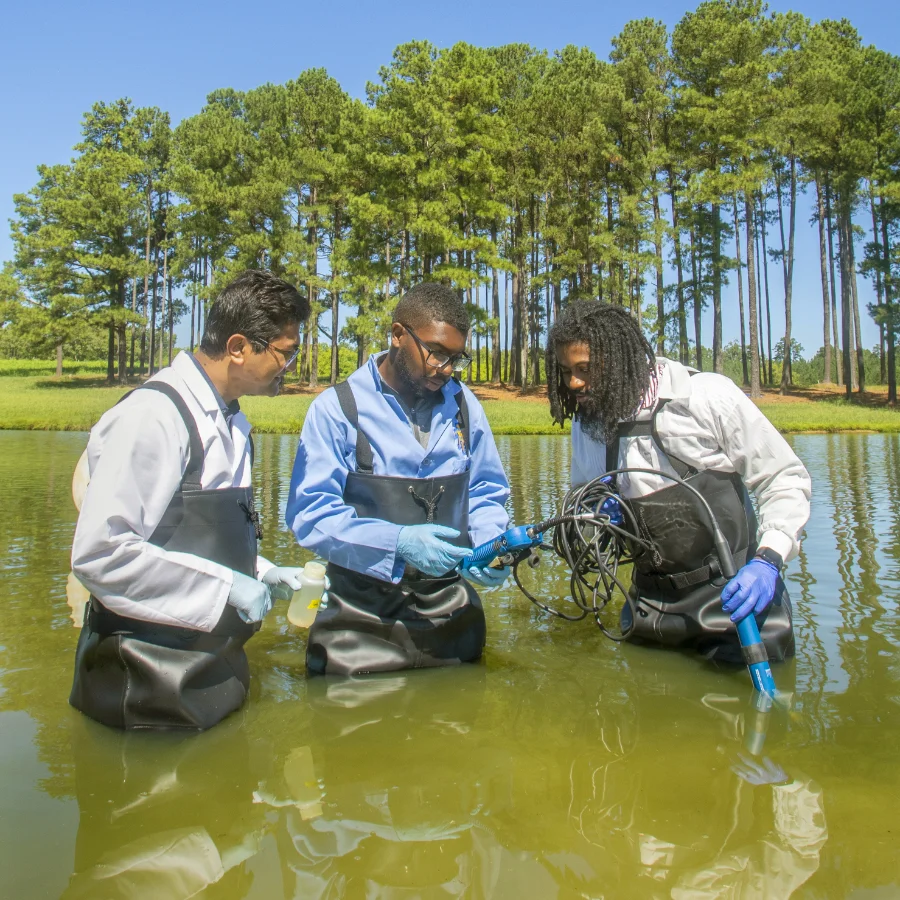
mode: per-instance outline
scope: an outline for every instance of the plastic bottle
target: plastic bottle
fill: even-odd
[[[316,616],[325,587],[325,566],[319,562],[307,562],[301,575],[302,585],[301,590],[295,591],[287,612],[288,621],[294,626],[304,628],[309,628]]]

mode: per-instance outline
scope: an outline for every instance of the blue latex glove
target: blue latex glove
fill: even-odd
[[[493,587],[502,585],[510,574],[511,570],[509,566],[504,566],[501,568],[492,568],[487,566],[481,567],[475,566],[460,570],[463,576],[481,586],[486,587]]]
[[[397,544],[397,554],[408,563],[423,573],[432,577],[440,576],[456,568],[459,562],[471,553],[469,549],[451,544],[441,538],[459,537],[459,531],[449,527],[431,524],[404,526],[399,533]]]
[[[760,786],[768,784],[785,784],[791,781],[790,777],[781,766],[764,756],[760,762],[740,752],[739,756],[742,763],[732,765],[732,771],[749,784],[756,786]]]
[[[273,600],[290,600],[294,592],[302,587],[302,583],[300,577],[302,573],[302,568],[274,566],[262,576],[261,581],[268,587]]]
[[[236,609],[240,618],[247,623],[255,623],[261,621],[272,607],[272,597],[268,586],[260,581],[235,571],[233,575],[233,583],[227,599],[228,603]]]
[[[620,527],[624,524],[624,517],[619,499],[611,496],[604,500],[597,511],[598,513],[609,517],[611,524]],[[613,480],[613,476],[607,476],[601,479],[601,483],[606,484],[611,484]]]
[[[620,527],[624,524],[624,517],[621,505],[617,497],[609,497],[599,506],[599,513],[605,515],[609,516],[611,524]]]
[[[730,580],[722,590],[723,610],[728,613],[733,613],[730,617],[732,622],[738,623],[752,613],[758,615],[765,611],[773,601],[778,579],[778,571],[775,566],[763,559],[754,558],[740,569],[735,577]]]

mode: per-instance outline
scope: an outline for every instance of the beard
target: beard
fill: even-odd
[[[417,401],[435,392],[431,390],[422,384],[421,377],[414,375],[409,356],[402,348],[392,348],[389,352],[391,361],[397,376],[415,399]]]
[[[592,391],[579,395],[583,398],[578,405],[573,417],[578,421],[583,432],[590,438],[601,443],[606,444],[615,435],[618,422],[618,418],[608,413],[604,414],[600,400]]]

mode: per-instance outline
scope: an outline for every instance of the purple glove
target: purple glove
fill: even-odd
[[[752,613],[757,616],[767,609],[774,599],[778,576],[778,569],[766,560],[754,558],[740,569],[735,577],[730,580],[722,590],[723,610],[728,613],[733,613],[730,617],[732,622],[738,623]]]

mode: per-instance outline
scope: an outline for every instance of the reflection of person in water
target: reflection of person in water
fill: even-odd
[[[160,898],[182,900],[204,891],[203,897],[243,896],[252,879],[242,863],[256,853],[266,825],[261,807],[253,807],[248,747],[240,716],[214,730],[198,736],[110,731],[80,717],[74,724],[73,746],[80,817],[75,856],[75,869],[63,897],[114,900],[118,898]]]
[[[820,852],[827,838],[821,789],[812,781],[796,772],[793,777],[771,759],[737,749],[754,733],[757,710],[735,697],[707,694],[699,702],[676,698],[662,689],[657,693],[643,691],[632,698],[638,707],[604,729],[616,738],[606,741],[602,753],[582,757],[573,764],[571,787],[571,819],[585,840],[602,851],[590,860],[605,860],[606,868],[596,874],[621,885],[645,884],[648,895],[687,898],[739,897],[746,898],[789,897],[818,870]],[[697,741],[665,734],[677,720],[679,735],[697,734]],[[697,743],[705,738],[715,750],[706,753]]]
[[[433,896],[545,898],[557,895],[553,879],[536,857],[503,847],[487,824],[503,807],[511,807],[512,776],[506,752],[483,744],[474,725],[482,707],[485,673],[479,666],[452,672],[453,690],[417,673],[333,682],[309,682],[309,700],[316,716],[310,730],[317,740],[308,750],[314,770],[307,773],[307,785],[318,785],[318,796],[304,795],[300,803],[288,785],[290,774],[273,784],[262,784],[256,794],[281,812],[278,839],[283,865],[293,873],[293,884],[286,884],[285,895],[304,899],[373,896],[384,898]]]

